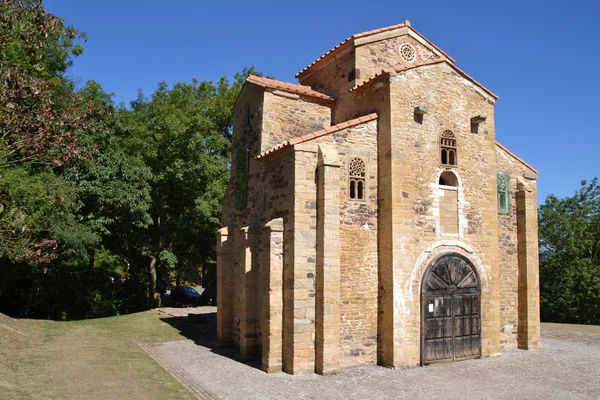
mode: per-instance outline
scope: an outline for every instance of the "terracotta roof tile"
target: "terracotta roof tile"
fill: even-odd
[[[352,35],[330,50],[306,67],[303,70],[296,74],[296,77],[298,77],[318,62],[323,59],[336,50],[350,41],[359,38],[367,36],[386,31],[390,31],[396,29],[406,26],[410,26],[410,22],[408,20],[403,23],[383,28],[379,28],[375,30],[368,31]]]
[[[260,77],[253,75],[249,75],[246,81],[257,85],[262,87],[281,90],[292,93],[304,95],[317,98],[331,102],[335,102],[335,99],[325,94],[315,91],[311,87],[303,85],[290,83],[262,77]]]
[[[391,31],[400,28],[405,27],[409,27],[411,31],[415,33],[431,46],[448,58],[451,62],[455,62],[455,60],[442,50],[434,44],[411,27],[410,21],[407,20],[402,23],[386,27],[376,29],[352,35],[330,50],[306,67],[298,73],[296,75],[297,78],[317,63],[339,48],[352,40],[372,35],[383,32]]]
[[[308,141],[312,139],[324,136],[335,132],[341,130],[374,120],[378,118],[376,112],[368,115],[363,116],[334,125],[299,137],[293,138],[289,140],[263,152],[254,158],[260,159],[282,148],[292,146],[296,144]]]
[[[384,75],[389,74],[393,72],[401,72],[416,68],[423,66],[432,65],[442,63],[447,63],[451,67],[457,72],[465,78],[478,86],[491,96],[496,100],[499,98],[498,96],[477,81],[465,72],[459,68],[454,64],[445,58],[440,58],[436,59],[430,60],[424,62],[407,65],[404,64],[391,67],[384,69],[379,73],[373,76],[373,77],[354,88],[350,89],[350,91],[354,91],[376,80],[380,77]]]
[[[519,157],[513,153],[504,146],[497,141],[496,140],[495,144],[513,158],[521,163],[532,171],[537,174],[539,174],[538,170],[534,168],[529,164]]]

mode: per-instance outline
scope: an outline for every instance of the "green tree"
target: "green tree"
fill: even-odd
[[[63,168],[63,178],[72,184],[79,203],[76,212],[78,223],[84,226],[79,229],[68,229],[74,232],[88,230],[95,239],[78,246],[89,259],[90,269],[94,264],[94,252],[101,244],[117,254],[129,254],[129,245],[138,229],[147,227],[152,222],[148,213],[151,202],[149,181],[151,172],[141,159],[132,157],[124,149],[124,129],[119,123],[110,94],[105,93],[97,82],[90,81],[78,92],[82,99],[93,108],[104,108],[108,112],[96,116],[95,129],[80,138],[95,150],[90,154],[90,160],[76,168]],[[86,235],[77,235],[84,239]]]
[[[75,318],[110,315],[118,311],[116,293],[123,287],[122,283],[133,282],[130,298],[135,297],[137,276],[128,273],[126,260],[121,255],[129,245],[131,237],[152,222],[147,211],[150,205],[150,171],[139,158],[132,157],[124,151],[123,138],[124,132],[119,124],[111,97],[96,82],[90,81],[79,92],[66,73],[76,57],[82,53],[81,42],[86,40],[86,36],[73,27],[66,26],[61,18],[46,12],[40,0],[0,0],[0,305],[20,315],[54,318],[64,317]]]
[[[590,182],[582,181],[582,186],[573,196],[559,199],[553,195],[548,196],[543,205],[539,209],[540,274],[541,315],[543,320],[569,323],[600,324],[600,188],[597,177]]]
[[[78,140],[82,134],[96,129],[97,115],[103,114],[106,110],[83,104],[81,98],[73,92],[73,83],[64,76],[72,61],[72,57],[81,54],[82,48],[75,40],[85,40],[85,35],[80,33],[73,27],[67,27],[60,18],[46,12],[39,0],[5,0],[0,3],[0,185],[2,189],[0,196],[0,255],[14,261],[46,262],[55,255],[56,241],[52,238],[53,222],[59,214],[57,208],[66,213],[73,204],[69,189],[53,175],[53,166],[69,165],[77,168],[79,162],[89,159],[90,150]]]
[[[131,155],[141,158],[150,169],[152,176],[150,180],[152,203],[149,211],[152,219],[152,225],[140,232],[139,251],[147,257],[147,270],[151,283],[150,296],[156,300],[157,270],[173,271],[179,281],[186,267],[195,267],[214,256],[214,233],[220,224],[221,202],[229,176],[230,147],[233,105],[248,74],[255,73],[253,69],[246,69],[236,75],[233,84],[223,77],[215,84],[210,81],[200,82],[194,79],[191,83],[178,83],[169,89],[165,83],[160,83],[151,100],[145,99],[141,93],[131,104],[131,110],[121,110],[121,120],[132,132],[126,143]]]

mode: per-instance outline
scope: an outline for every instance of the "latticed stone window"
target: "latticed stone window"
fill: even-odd
[[[352,200],[365,200],[366,168],[366,164],[362,159],[358,158],[352,158],[349,163],[349,179],[348,183],[349,197]]]
[[[445,130],[442,134],[440,139],[441,157],[441,164],[449,166],[457,166],[457,154],[456,139],[454,134],[449,130]]]
[[[408,43],[404,43],[399,47],[399,52],[404,61],[408,62],[412,62],[415,60],[416,56],[416,52],[413,46]]]
[[[509,191],[510,175],[506,173],[500,172],[497,175],[497,183],[498,205],[498,212],[501,214],[507,214],[510,212],[509,195]]]

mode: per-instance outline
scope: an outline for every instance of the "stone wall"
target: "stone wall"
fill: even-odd
[[[293,242],[286,242],[286,246],[294,248],[285,255],[295,260],[295,265],[286,264],[287,270],[285,280],[289,288],[283,291],[287,313],[293,313],[294,321],[284,317],[284,370],[300,373],[309,371],[314,365],[314,351],[312,335],[315,329],[315,306],[314,301],[316,284],[315,265],[316,261],[315,244],[316,215],[315,178],[317,146],[321,144],[335,145],[341,161],[339,186],[340,196],[340,320],[341,366],[373,364],[377,361],[378,260],[377,251],[377,141],[377,122],[373,121],[336,132],[295,147],[294,156],[296,182]],[[367,201],[353,201],[348,199],[348,159],[360,156],[367,164]]]
[[[391,253],[392,263],[390,271],[384,271],[386,276],[379,284],[383,286],[382,309],[383,318],[393,320],[393,327],[382,327],[390,332],[381,332],[384,357],[382,361],[385,365],[418,365],[420,358],[420,293],[413,290],[414,270],[424,250],[438,242],[450,239],[469,246],[483,263],[485,275],[479,278],[489,283],[489,291],[482,293],[482,350],[484,357],[499,354],[499,299],[498,230],[496,184],[496,165],[493,99],[483,93],[444,63],[410,70],[393,75],[390,79],[392,127],[389,148],[389,166],[382,167],[380,180],[391,180],[391,191],[382,195],[380,206],[381,214],[389,216],[392,222],[392,235],[380,235],[382,251]],[[457,234],[445,234],[438,230],[439,210],[434,209],[432,199],[436,194],[439,176],[445,168],[440,165],[439,136],[445,128],[451,130],[457,138],[458,164],[452,170],[459,180],[459,214],[464,216],[458,223],[467,225]],[[470,118],[480,114],[487,114],[487,120],[480,128],[481,135],[470,133]],[[421,123],[414,121],[414,109],[417,105],[430,109]]]
[[[329,95],[337,99],[346,94],[350,88],[354,87],[356,79],[355,62],[355,56],[350,44],[347,44],[343,50],[336,54],[335,59],[330,60],[322,65],[315,66],[309,71],[300,75],[299,80],[301,84],[309,86],[318,91]]]
[[[504,349],[517,348],[518,318],[518,301],[519,279],[518,246],[517,215],[517,180],[527,173],[531,174],[531,170],[502,149],[497,146],[496,151],[498,172],[508,173],[510,177],[509,190],[509,214],[498,214],[499,227],[500,271],[501,303],[500,307],[501,329],[501,344]]]
[[[439,207],[440,229],[440,234],[453,234],[458,235],[459,231],[458,206],[458,190],[454,189],[443,189],[438,192],[441,194],[439,198]]]
[[[378,363],[387,366],[414,366],[420,364],[421,314],[421,278],[432,261],[448,252],[460,252],[475,265],[482,287],[482,356],[496,356],[502,347],[536,348],[539,343],[539,305],[533,294],[538,290],[535,178],[522,179],[528,169],[509,154],[496,148],[494,120],[494,97],[443,62],[387,75],[350,92],[356,83],[386,67],[401,64],[398,52],[403,43],[410,43],[416,51],[414,63],[424,61],[437,54],[408,35],[372,43],[363,42],[357,46],[357,60],[351,51],[344,50],[322,66],[301,77],[302,83],[337,97],[332,105],[308,97],[246,85],[235,108],[233,150],[246,146],[249,150],[247,208],[234,209],[235,157],[232,162],[232,177],[225,197],[223,221],[234,259],[231,263],[232,330],[230,337],[245,357],[256,357],[262,350],[263,370],[293,373],[335,373],[338,367]],[[375,111],[379,119],[278,150],[257,160],[255,155],[291,139]],[[366,163],[366,199],[350,199],[348,189],[349,161],[356,156]],[[453,166],[441,165],[439,142],[442,131],[451,130],[456,137],[458,162]],[[498,215],[496,172],[510,173],[511,213]],[[332,261],[334,249],[327,249],[327,226],[338,226],[329,218],[318,223],[317,215],[335,209],[339,217],[339,264]],[[456,177],[456,189],[439,185],[440,174],[450,170]],[[321,201],[333,199],[330,183],[339,179],[339,209]],[[333,305],[334,294],[323,291],[339,278],[339,309]],[[486,115],[477,133],[471,133],[471,117]],[[327,146],[330,160],[338,158],[339,164],[326,164],[321,146]],[[414,116],[415,107],[428,110],[421,120]],[[339,339],[339,355],[331,349]],[[339,326],[330,323],[339,313]],[[327,177],[318,175],[317,171],[328,171]],[[326,169],[335,165],[335,173]]]
[[[277,91],[266,91],[264,95],[264,105],[262,138],[261,151],[264,151],[282,143],[294,137],[301,136],[322,129],[331,125],[331,112],[330,105],[325,104],[317,99],[306,96],[288,93],[275,90]]]
[[[356,83],[359,84],[368,80],[375,75],[381,73],[383,69],[394,66],[401,65],[409,65],[426,61],[437,58],[435,54],[416,40],[407,34],[401,36],[366,44],[356,48],[356,63],[357,67],[360,71],[360,80]],[[406,61],[400,54],[402,44],[409,43],[414,51],[414,59],[410,61]]]
[[[340,221],[341,309],[340,316],[342,363],[343,367],[354,365],[377,363],[378,260],[377,251],[377,234],[378,230],[377,211],[377,122],[373,121],[368,123],[334,133],[331,138],[337,144],[342,164],[340,171],[340,190],[341,196]],[[366,164],[366,201],[349,200],[348,185],[348,161],[355,157],[360,157]]]

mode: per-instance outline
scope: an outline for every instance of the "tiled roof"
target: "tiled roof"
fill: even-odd
[[[503,150],[509,155],[521,163],[532,171],[537,174],[539,174],[538,170],[534,168],[529,164],[519,157],[513,153],[504,146],[498,142],[496,140],[496,146]]]
[[[257,85],[262,87],[281,90],[287,92],[299,94],[317,98],[333,102],[335,101],[335,99],[325,94],[315,91],[311,87],[303,85],[284,82],[272,79],[257,76],[253,75],[249,75],[246,81]]]
[[[373,113],[368,115],[349,120],[305,135],[293,138],[289,140],[263,152],[254,158],[260,159],[280,149],[311,140],[320,137],[351,127],[377,119],[378,117],[377,113]]]
[[[414,30],[410,25],[410,21],[406,20],[406,21],[400,24],[395,25],[377,29],[355,34],[341,42],[341,43],[330,50],[302,70],[298,73],[296,75],[297,78],[309,69],[318,62],[325,58],[330,54],[350,41],[356,39],[380,33],[394,30],[400,28],[404,27],[408,27],[414,32],[418,35],[430,45],[441,53],[453,62],[455,61],[452,57],[448,56],[444,51],[437,47],[437,46]]]
[[[375,75],[370,79],[364,82],[361,85],[349,90],[353,91],[358,89],[370,83],[383,75],[388,74],[394,72],[400,72],[412,69],[423,66],[436,64],[441,63],[446,63],[457,72],[465,78],[478,86],[491,96],[496,100],[499,98],[498,96],[477,81],[450,61],[444,58],[429,60],[424,62],[407,65],[404,64],[391,67],[384,69],[379,73]]]

